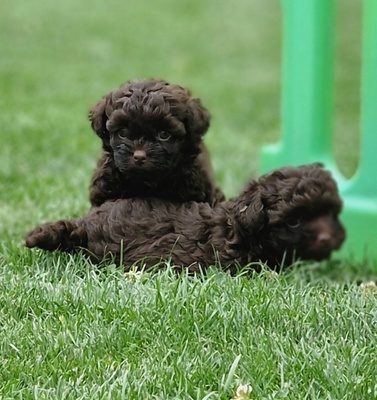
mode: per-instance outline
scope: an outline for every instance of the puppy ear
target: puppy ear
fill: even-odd
[[[109,146],[109,133],[106,127],[106,122],[108,121],[108,117],[106,112],[106,108],[108,103],[108,97],[105,97],[99,101],[89,113],[89,119],[91,123],[92,128],[102,140],[105,147]]]
[[[263,229],[267,222],[267,213],[265,208],[264,199],[265,195],[264,191],[257,183],[253,182],[239,197],[235,199],[233,210],[235,214],[235,217],[238,222],[240,230],[248,237],[256,235]]]
[[[187,104],[188,111],[187,112],[187,117],[185,122],[186,128],[191,137],[199,141],[201,137],[205,134],[209,127],[210,123],[211,116],[207,109],[202,105],[199,99],[190,99]]]

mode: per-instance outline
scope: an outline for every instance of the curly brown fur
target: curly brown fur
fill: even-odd
[[[161,80],[150,79],[129,81],[103,98],[92,110],[89,115],[92,128],[103,141],[103,154],[93,175],[90,190],[90,203],[96,207],[108,200],[136,197],[155,197],[175,202],[195,201],[213,203],[224,200],[223,193],[214,185],[214,176],[208,153],[201,141],[209,126],[210,114],[202,105],[199,99],[192,98],[190,91],[180,86],[170,84]]]
[[[295,258],[320,260],[328,258],[332,252],[340,247],[345,238],[345,231],[338,218],[342,205],[336,184],[329,172],[323,170],[321,164],[312,164],[307,166],[282,168],[251,182],[241,195],[227,202],[221,203],[212,208],[206,203],[189,202],[182,204],[167,203],[157,199],[129,199],[106,203],[100,207],[92,209],[85,218],[42,225],[26,235],[26,246],[51,250],[56,249],[71,251],[81,247],[99,259],[114,255],[117,260],[123,259],[128,267],[143,258],[146,266],[151,266],[162,260],[172,259],[172,264],[194,270],[219,263],[222,268],[235,272],[238,265],[242,266],[259,261],[266,262],[271,268],[278,269],[283,265],[289,265]]]

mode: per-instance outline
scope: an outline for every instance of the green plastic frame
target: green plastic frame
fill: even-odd
[[[347,229],[347,240],[340,254],[352,257],[360,261],[372,258],[377,260],[377,0],[364,0],[363,5],[362,83],[361,94],[361,138],[359,163],[357,171],[351,179],[345,179],[338,171],[333,154],[333,131],[332,126],[334,79],[334,48],[335,0],[282,0],[283,14],[283,76],[282,99],[282,140],[277,144],[262,148],[261,167],[262,173],[284,165],[296,165],[316,161],[323,162],[334,174],[338,182],[344,202],[344,211],[341,217]]]

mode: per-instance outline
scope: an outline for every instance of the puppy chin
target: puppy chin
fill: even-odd
[[[307,260],[321,261],[330,257],[333,250],[335,250],[334,248],[327,246],[326,247],[316,248],[311,248],[303,251],[301,248],[301,254],[298,254],[299,258],[301,258]]]
[[[153,163],[149,160],[147,160],[143,163],[135,163],[132,159],[124,160],[118,160],[115,157],[115,165],[119,172],[123,175],[128,179],[139,179],[144,181],[155,182],[166,176],[166,174],[171,173],[172,166],[166,163]]]
[[[345,239],[345,235],[344,231],[340,231],[335,233],[333,232],[331,237],[328,241],[322,242],[318,236],[316,241],[313,243],[301,246],[299,251],[301,258],[314,260],[318,261],[330,258],[332,252],[340,249]]]
[[[121,173],[129,178],[131,177],[135,177],[139,178],[147,175],[148,176],[152,176],[156,175],[158,171],[157,172],[156,168],[149,163],[145,163],[141,165],[135,164],[136,163],[115,162],[116,167],[119,171]]]
[[[145,175],[154,179],[157,177],[163,177],[160,175],[171,175],[174,170],[178,167],[181,158],[175,154],[169,154],[169,156],[161,157],[154,157],[151,155],[146,154],[143,160],[136,158],[134,153],[130,154],[125,154],[124,152],[114,151],[114,160],[116,168],[124,175],[129,175],[129,179],[133,176],[139,177]]]

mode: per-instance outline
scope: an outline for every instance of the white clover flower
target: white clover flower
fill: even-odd
[[[252,386],[247,384],[245,385],[239,385],[237,389],[236,390],[236,396],[231,399],[232,400],[249,400],[250,398],[250,396],[249,396],[252,391]]]
[[[373,281],[369,281],[367,282],[361,283],[359,287],[364,292],[364,296],[367,298],[370,296],[376,296],[377,294],[377,286],[375,282]]]
[[[141,279],[142,273],[140,270],[139,272],[137,266],[132,266],[130,270],[129,271],[124,273],[125,277],[132,281],[137,281]]]
[[[377,290],[377,286],[375,282],[373,281],[369,281],[360,284],[360,289],[367,290],[365,289],[373,291]]]

